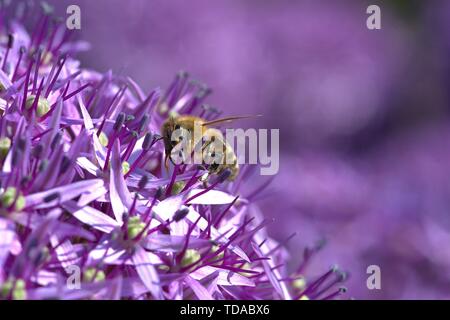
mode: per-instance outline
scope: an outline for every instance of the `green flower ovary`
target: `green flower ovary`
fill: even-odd
[[[130,169],[130,165],[127,161],[123,161],[125,162],[122,162],[122,174],[124,174],[124,175],[128,173]]]
[[[105,147],[107,147],[109,143],[109,140],[107,136],[104,132],[101,132],[98,137],[101,145]]]
[[[224,256],[224,251],[222,251],[214,257],[213,260],[219,260],[223,258]],[[214,245],[211,247],[211,251],[214,253],[216,252],[221,248],[218,245]]]
[[[187,249],[182,259],[181,263],[182,267],[185,267],[192,264],[197,261],[200,260],[201,256],[199,252],[197,250],[193,249]]]
[[[0,291],[2,298],[8,298],[9,295],[11,295],[12,299],[17,300],[25,300],[27,296],[26,289],[26,285],[24,281],[25,280],[19,279],[16,281],[12,280],[14,279],[10,279],[4,283],[0,286]]]
[[[94,279],[94,282],[99,282],[104,281],[106,277],[104,272],[95,268],[92,268],[94,267],[86,269],[83,273],[83,279],[87,282],[92,282]],[[95,275],[95,280],[94,278]]]
[[[241,269],[248,270],[252,270],[252,267],[250,263],[246,262],[245,263],[242,267],[241,265]],[[243,276],[247,276],[252,275],[247,271],[242,271],[237,273],[239,273],[239,274]]]
[[[8,208],[13,205],[14,201],[16,197],[17,190],[13,187],[8,187],[3,193],[1,196],[1,201],[2,205],[4,208]],[[25,202],[25,198],[20,192],[15,203],[15,210],[17,211],[21,211],[25,206],[26,200]]]
[[[299,277],[292,282],[292,286],[296,289],[301,290],[305,289],[307,282],[306,284],[306,279],[303,277]]]
[[[128,237],[132,239],[138,236],[144,229],[146,225],[145,223],[141,221],[141,219],[137,216],[132,216],[134,217],[130,217],[128,221],[127,228]]]
[[[11,146],[11,140],[7,137],[4,137],[0,138],[0,158],[5,158],[9,151]]]
[[[183,181],[179,181],[179,182],[174,183],[172,189],[172,195],[176,195],[180,193],[182,191],[186,184],[187,183]]]
[[[47,99],[43,97],[39,97],[39,99],[37,105],[37,110],[36,112],[38,117],[41,117],[47,113],[50,109],[50,105]],[[35,95],[31,95],[27,97],[26,102],[26,109],[30,109],[34,103],[36,98],[36,96]]]

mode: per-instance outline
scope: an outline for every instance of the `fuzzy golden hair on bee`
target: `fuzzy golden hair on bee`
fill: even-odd
[[[207,120],[200,117],[189,115],[182,115],[174,117],[169,117],[163,124],[161,130],[165,147],[165,156],[164,163],[167,170],[168,168],[168,161],[173,161],[171,157],[172,151],[182,140],[181,135],[178,139],[173,137],[173,133],[177,130],[185,130],[191,141],[189,141],[190,145],[195,147],[200,144],[201,153],[202,159],[209,158],[214,158],[217,160],[210,164],[208,169],[211,174],[219,174],[228,169],[231,173],[227,180],[233,181],[239,173],[239,167],[236,154],[223,136],[221,131],[210,126],[228,123],[241,119],[260,117],[261,115],[232,116],[211,120]],[[200,130],[200,136],[195,137],[196,130]]]

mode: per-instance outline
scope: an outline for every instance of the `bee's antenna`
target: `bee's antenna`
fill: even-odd
[[[247,115],[245,116],[232,116],[218,119],[202,123],[202,126],[207,126],[224,122],[231,122],[235,120],[260,117],[263,115]]]

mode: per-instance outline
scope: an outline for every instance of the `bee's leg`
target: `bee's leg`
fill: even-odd
[[[165,155],[164,165],[167,172],[168,170],[169,172],[169,166],[168,162],[169,160],[169,156],[167,152]]]
[[[203,181],[203,184],[204,188],[208,188],[208,180],[210,175],[208,171],[207,173],[204,174],[199,178],[202,183]]]

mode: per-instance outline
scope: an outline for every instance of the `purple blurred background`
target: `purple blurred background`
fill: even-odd
[[[68,4],[79,4],[83,20],[79,38],[92,43],[92,49],[80,56],[84,66],[104,72],[110,69],[117,73],[131,76],[147,93],[155,86],[167,87],[177,71],[184,70],[214,89],[208,103],[228,114],[264,114],[263,118],[243,122],[238,125],[281,129],[281,161],[279,174],[273,182],[268,197],[260,201],[265,215],[276,219],[269,232],[280,241],[293,232],[298,233],[288,244],[295,265],[301,259],[300,249],[321,239],[327,239],[327,244],[315,258],[310,270],[320,272],[335,262],[352,274],[347,284],[351,296],[360,299],[450,298],[450,120],[449,115],[450,63],[450,1],[428,1],[272,0],[189,0],[98,0],[53,1],[58,13],[64,15]],[[382,30],[371,31],[366,28],[366,9],[369,4],[380,4],[382,12]],[[382,274],[382,290],[368,290],[366,268],[373,264],[380,265]]]

